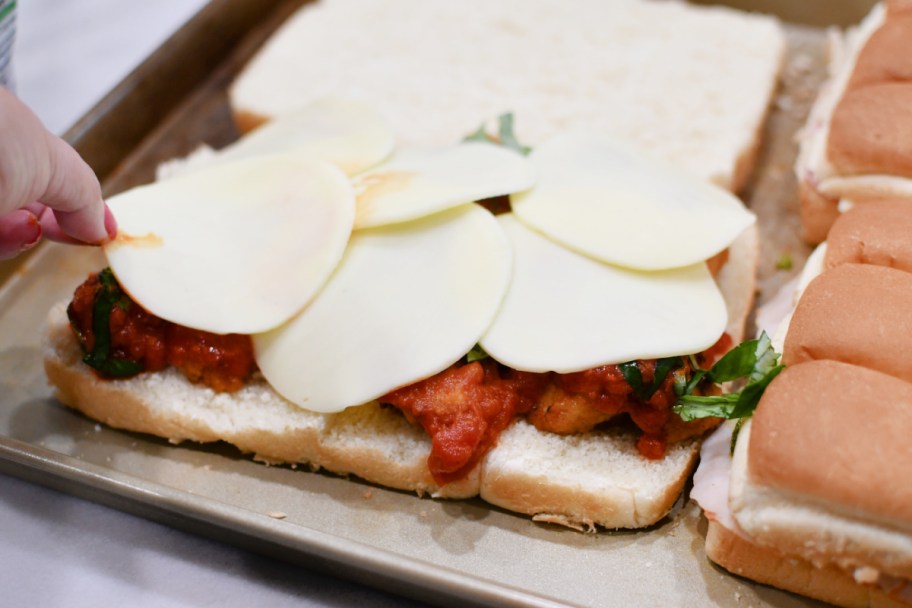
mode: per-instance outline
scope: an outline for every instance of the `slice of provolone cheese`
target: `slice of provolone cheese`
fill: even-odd
[[[391,154],[394,146],[394,134],[383,119],[369,107],[358,102],[336,98],[326,98],[311,103],[294,112],[282,115],[249,133],[234,143],[220,150],[217,156],[218,162],[236,160],[268,154],[292,153],[315,160],[323,160],[337,165],[350,176],[381,162]]]
[[[272,387],[289,400],[311,411],[329,412],[368,402],[390,391],[432,375],[448,367],[473,347],[494,318],[510,279],[510,247],[492,215],[477,205],[470,204],[410,222],[355,232],[335,274],[312,303],[288,323],[268,333],[253,337],[258,366]]]
[[[354,182],[357,195],[356,229],[372,227],[406,221],[477,200],[514,193],[531,188],[535,182],[535,174],[527,158],[509,149],[492,144],[477,142],[466,142],[437,150],[409,150],[397,152],[387,162],[355,177]]]
[[[714,344],[724,331],[727,317],[725,303],[704,262],[673,270],[648,272],[631,270],[606,264],[569,250],[528,228],[509,214],[497,216],[514,249],[514,266],[512,283],[497,317],[479,343],[496,360],[515,369],[538,372],[553,371],[564,373],[579,371],[606,364],[700,352]]]
[[[514,214],[518,219],[573,249],[600,260],[631,268],[653,270],[681,267],[706,260],[727,247],[755,220],[738,199],[726,191],[668,165],[664,165],[615,140],[582,132],[567,132],[537,146],[530,157],[539,175],[535,189],[511,197]]]
[[[282,155],[223,164],[170,180],[136,188],[107,200],[120,225],[116,239],[104,247],[108,262],[124,289],[147,310],[167,320],[193,328],[219,333],[250,333],[266,331],[281,324],[303,307],[324,283],[341,258],[351,232],[354,214],[354,195],[349,179],[335,165]]]

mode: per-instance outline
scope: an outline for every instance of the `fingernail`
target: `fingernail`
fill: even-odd
[[[107,234],[110,239],[115,239],[117,232],[117,223],[115,218],[109,207],[105,204],[104,224]]]
[[[26,251],[34,247],[41,241],[42,231],[40,223],[37,217],[29,212],[29,216],[22,228],[21,240],[23,240],[23,244],[20,250],[22,252]]]

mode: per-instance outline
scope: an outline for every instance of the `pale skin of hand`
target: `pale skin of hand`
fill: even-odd
[[[38,117],[10,92],[0,86],[0,259],[10,258],[36,245],[43,238],[73,244],[101,245],[116,235],[116,222],[102,199],[100,185],[93,171],[71,146],[45,129]]]

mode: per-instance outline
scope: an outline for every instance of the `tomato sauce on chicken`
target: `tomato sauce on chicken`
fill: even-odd
[[[690,374],[690,359],[682,356],[675,370],[666,374],[647,396],[637,391],[626,378],[620,365],[608,365],[568,374],[519,372],[488,358],[469,363],[461,362],[433,376],[391,392],[378,400],[399,409],[410,422],[421,426],[433,441],[428,466],[436,482],[442,485],[464,478],[495,444],[499,436],[517,417],[524,416],[539,430],[561,434],[585,433],[618,416],[628,417],[642,433],[636,447],[645,458],[660,459],[665,455],[668,445],[702,433],[719,422],[711,418],[685,423],[671,411],[676,399],[674,374]],[[241,389],[257,369],[250,336],[236,334],[220,335],[176,325],[149,313],[122,291],[111,274],[106,285],[96,272],[77,288],[67,313],[84,352],[92,353],[98,339],[95,315],[98,310],[109,315],[106,360],[131,363],[126,373],[108,374],[95,368],[100,377],[112,377],[176,367],[192,382],[204,384],[217,391],[230,392]],[[713,347],[696,356],[696,363],[707,368],[732,347],[732,340],[725,334]],[[657,360],[643,360],[633,363],[643,384],[652,387],[657,374]],[[97,304],[104,293],[114,297],[101,310]]]
[[[110,360],[134,362],[138,371],[159,371],[169,366],[177,367],[190,381],[202,383],[217,391],[228,392],[241,389],[256,369],[250,336],[235,334],[220,335],[188,328],[166,321],[150,313],[124,294],[109,309],[110,350],[107,356]],[[96,347],[96,330],[94,319],[98,298],[104,287],[96,272],[77,288],[67,311],[71,323],[84,350],[89,353]],[[96,371],[101,376],[108,376],[104,372]]]

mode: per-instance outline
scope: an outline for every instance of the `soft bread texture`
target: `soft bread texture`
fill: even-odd
[[[878,4],[860,25],[833,40],[829,70],[830,78],[821,89],[802,134],[800,150],[795,169],[799,182],[800,209],[804,239],[812,243],[822,242],[839,213],[839,201],[857,203],[894,198],[912,201],[912,149],[908,144],[912,126],[912,115],[909,111],[909,101],[912,94],[912,63],[909,58],[907,42],[912,33],[912,15],[904,3],[895,1]]]
[[[909,302],[912,302],[912,274],[892,268],[865,264],[844,264],[828,270],[811,281],[803,293],[791,318],[785,340],[782,361],[788,366],[811,360],[829,359],[875,369],[912,382],[912,317],[908,313]]]
[[[430,441],[423,431],[411,425],[397,412],[374,403],[328,415],[316,414],[296,407],[279,396],[263,381],[254,382],[234,394],[217,393],[207,388],[192,384],[176,370],[170,369],[154,374],[143,374],[127,380],[103,381],[96,378],[89,368],[81,363],[82,354],[73,336],[64,308],[61,304],[50,312],[45,363],[46,373],[60,401],[112,427],[151,434],[169,439],[172,443],[225,441],[263,461],[273,463],[304,463],[340,474],[352,474],[385,486],[454,498],[474,496],[478,493],[478,475],[439,488],[428,471],[426,460],[430,450]]]
[[[220,394],[191,383],[174,370],[115,381],[101,381],[81,361],[82,354],[70,329],[62,304],[50,313],[45,358],[46,373],[62,403],[110,426],[164,437],[175,443],[186,441],[204,442],[224,440],[268,463],[304,463],[342,475],[350,474],[392,488],[449,498],[461,498],[479,495],[493,503],[543,520],[576,527],[636,528],[651,525],[669,512],[692,469],[700,444],[695,439],[672,446],[667,459],[654,463],[637,455],[635,433],[612,429],[581,437],[562,437],[538,431],[522,421],[512,427],[467,479],[439,487],[426,468],[431,442],[422,430],[407,423],[397,411],[373,403],[325,416],[301,410],[279,397],[261,380],[233,394]],[[752,302],[757,251],[757,230],[752,226],[735,243],[717,279],[730,308],[729,333],[739,341]],[[525,467],[517,466],[515,455],[521,453]],[[567,456],[563,464],[555,463],[555,454]],[[599,466],[590,466],[594,456]]]
[[[315,98],[333,94],[370,103],[390,122],[402,145],[443,145],[458,141],[478,128],[480,121],[513,111],[518,140],[533,146],[559,131],[572,127],[604,132],[631,141],[650,152],[729,189],[738,190],[750,174],[769,100],[775,89],[785,50],[783,30],[773,18],[720,8],[697,7],[677,2],[586,1],[574,3],[573,11],[558,0],[527,2],[520,0],[446,2],[442,0],[398,0],[378,4],[355,0],[320,0],[302,8],[265,44],[230,88],[230,102],[241,130],[282,114]]]
[[[898,578],[912,578],[912,520],[909,516],[912,490],[902,480],[909,479],[912,451],[905,439],[912,424],[912,386],[880,373],[840,363],[818,361],[787,368],[767,389],[752,422],[745,425],[740,434],[733,459],[730,490],[730,504],[737,524],[754,542],[803,558],[819,566],[830,564],[849,571],[866,567]]]
[[[910,604],[887,593],[876,585],[859,585],[851,574],[832,565],[819,567],[808,561],[795,556],[786,555],[774,549],[758,545],[716,521],[710,520],[707,529],[705,549],[708,558],[731,573],[782,589],[848,608],[907,608]]]
[[[505,432],[483,463],[481,497],[488,502],[516,512],[530,514],[537,520],[583,528],[592,528],[597,524],[610,528],[636,528],[651,525],[666,515],[673,505],[693,467],[699,451],[699,440],[690,439],[671,446],[663,459],[656,461],[644,459],[636,449],[635,438],[629,431],[618,429],[602,430],[582,435],[563,436],[541,432],[524,420],[519,420]]]
[[[912,241],[909,237],[912,232],[912,205],[907,201],[890,200],[871,202],[856,206],[840,216],[833,225],[828,235],[825,259],[825,268],[830,268],[849,263],[868,264],[893,268],[912,273]]]

